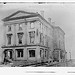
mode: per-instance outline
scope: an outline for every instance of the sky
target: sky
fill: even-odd
[[[6,17],[19,10],[29,11],[27,12],[31,11],[29,12],[39,12],[40,14],[40,11],[44,11],[44,17],[47,21],[49,17],[50,19],[51,17],[51,21],[56,23],[55,24],[55,25],[60,27],[64,30],[65,34],[65,49],[67,52],[67,56],[69,60],[70,58],[70,53],[68,52],[71,52],[71,58],[74,59],[75,59],[75,47],[74,49],[75,45],[75,32],[74,34],[75,30],[75,3],[52,3],[40,4],[34,3],[36,4],[32,3],[5,3],[7,4],[0,3],[0,46],[2,46],[4,41],[2,40],[4,39],[3,35],[4,31],[3,28],[3,24],[2,19]],[[0,56],[2,56],[1,54],[2,50],[3,49],[0,49],[1,51],[0,52]],[[2,61],[1,57],[0,57],[0,58]]]

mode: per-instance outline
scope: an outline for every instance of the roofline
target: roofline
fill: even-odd
[[[2,21],[8,21],[8,19],[6,18],[8,18],[15,15],[16,14],[20,12],[25,13],[31,14],[35,16],[31,16],[33,17],[38,16],[42,19],[48,24],[52,27],[53,27],[47,20],[38,13],[28,12],[20,10],[18,10],[18,11],[12,14],[7,17],[6,16],[3,20],[2,18]],[[28,16],[22,16],[21,17],[17,17],[18,19],[22,19],[20,18],[23,17],[24,18]],[[16,18],[11,18],[13,19],[9,19],[11,20],[16,19]]]
[[[17,17],[9,19],[4,20],[4,21],[8,21],[12,20],[21,19],[33,17],[36,17],[38,14],[34,15],[30,15]]]
[[[51,24],[43,17],[39,14],[37,15],[42,19],[48,24],[52,27],[53,27],[52,24]]]
[[[57,28],[59,28],[65,35],[65,32],[58,26],[54,27]]]
[[[36,14],[38,13],[28,12],[20,10],[18,10],[18,11],[12,14],[7,17],[6,16],[3,20],[2,18],[2,21],[6,21],[6,19],[10,17],[15,15],[16,14],[20,12],[30,14]]]
[[[3,19],[1,20],[3,21],[7,21],[9,20],[6,18],[8,18],[15,15],[16,14],[20,12],[30,14],[32,14],[32,16],[28,15],[30,16],[26,15],[28,16],[23,16],[14,18],[8,19],[10,20],[12,20],[18,18],[19,19],[24,18],[28,17],[26,18],[30,17],[34,17],[38,16],[39,17],[43,20],[49,25],[53,28],[56,27],[60,28],[63,33],[65,34],[63,30],[58,26],[54,26],[51,24],[43,17],[38,13],[31,12],[21,11],[23,10],[18,10],[18,11],[12,14],[7,17],[6,17]]]

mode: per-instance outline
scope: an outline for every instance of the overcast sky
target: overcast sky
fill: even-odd
[[[44,16],[47,21],[47,19],[49,16],[52,20],[52,22],[55,22],[55,25],[59,26],[64,30],[65,34],[65,48],[67,52],[68,58],[70,58],[70,56],[69,52],[71,52],[72,58],[75,58],[75,4],[73,3],[72,5],[71,3],[67,4],[66,3],[64,4],[60,3],[62,4],[56,3],[52,4],[54,3],[42,4],[38,5],[40,4],[36,4],[28,3],[30,4],[26,3],[9,3],[5,4],[5,5],[1,3],[0,5],[0,47],[3,43],[3,22],[1,20],[2,19],[6,17],[19,10],[29,11],[34,12],[39,12],[39,14],[42,9],[44,12]]]

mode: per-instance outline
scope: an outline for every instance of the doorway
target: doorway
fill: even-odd
[[[6,49],[4,52],[4,62],[11,62],[13,59],[13,53],[12,49]]]

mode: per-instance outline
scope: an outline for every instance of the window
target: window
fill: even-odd
[[[48,41],[48,36],[46,34],[46,45],[48,48],[48,43],[49,39]]]
[[[43,23],[40,23],[40,27],[42,33],[43,31]]]
[[[8,26],[8,31],[11,31],[11,25]]]
[[[22,24],[19,24],[19,30],[22,30]]]
[[[18,33],[18,41],[19,39],[18,43],[21,44],[22,44],[22,41],[23,33]]]
[[[48,58],[48,49],[45,49],[45,57]]]
[[[42,43],[44,46],[44,35],[42,38]]]
[[[43,33],[40,33],[40,44],[41,42],[44,46],[44,38]]]
[[[29,31],[30,43],[32,43],[34,44],[35,38],[35,31],[31,31],[30,33]]]
[[[43,57],[44,59],[44,49],[40,48],[40,57]]]
[[[42,33],[40,33],[40,44],[42,41]]]
[[[29,50],[29,57],[35,57],[35,50]]]
[[[47,54],[45,49],[45,56],[46,58],[46,54]]]
[[[11,43],[11,38],[12,34],[7,34],[8,44],[9,46]]]
[[[17,57],[23,57],[23,49],[16,49],[17,51]]]
[[[40,58],[41,56],[42,50],[40,50]]]
[[[34,28],[34,22],[31,22],[30,24],[30,28]]]

